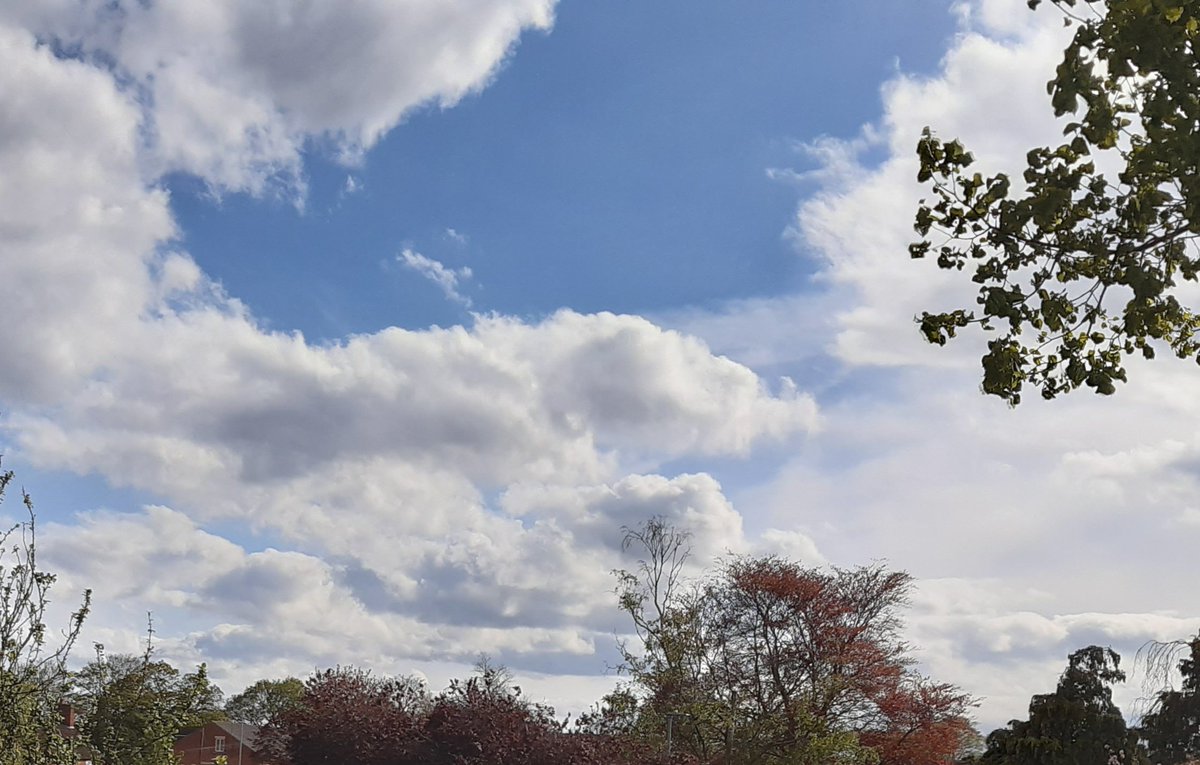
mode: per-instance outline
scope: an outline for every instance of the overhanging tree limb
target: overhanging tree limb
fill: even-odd
[[[1008,174],[967,173],[974,158],[958,140],[943,142],[927,127],[918,144],[919,182],[928,184],[933,197],[920,203],[914,225],[921,239],[908,247],[914,259],[935,254],[939,268],[963,272],[969,265],[978,288],[976,307],[924,312],[917,320],[928,341],[941,345],[972,325],[994,334],[982,359],[984,392],[1018,405],[1027,383],[1048,399],[1084,386],[1107,395],[1126,379],[1125,358],[1136,353],[1151,359],[1162,346],[1182,358],[1195,358],[1200,350],[1200,316],[1180,298],[1181,282],[1196,281],[1200,266],[1200,120],[1200,3],[1195,0],[1114,0],[1079,14],[1077,0],[1052,0],[1077,29],[1048,87],[1055,115],[1080,115],[1064,127],[1065,142],[1057,147],[1036,147],[1027,154],[1023,191],[1014,196]],[[1095,156],[1110,153],[1121,167],[1113,181],[1096,171]],[[935,245],[929,234],[939,233],[946,238]]]

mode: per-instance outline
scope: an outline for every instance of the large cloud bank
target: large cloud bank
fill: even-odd
[[[0,247],[1,393],[8,442],[40,469],[90,474],[161,499],[161,505],[90,510],[47,528],[46,552],[66,589],[94,587],[98,604],[90,635],[115,650],[133,648],[143,610],[154,610],[163,650],[182,660],[207,660],[232,689],[257,677],[343,661],[398,672],[468,662],[484,651],[522,668],[599,674],[612,644],[611,568],[621,565],[620,528],[661,514],[695,531],[697,552],[712,556],[744,544],[741,520],[715,480],[706,474],[657,475],[656,467],[674,459],[747,454],[760,442],[779,442],[815,427],[816,404],[785,381],[769,385],[746,367],[715,355],[699,340],[630,316],[562,311],[535,321],[482,315],[469,327],[409,331],[393,328],[317,346],[299,335],[266,330],[181,250],[162,175],[186,171],[216,191],[304,195],[302,152],[312,148],[352,161],[413,109],[432,102],[446,107],[489,82],[524,30],[549,28],[553,3],[546,0],[415,1],[402,3],[9,3],[0,13]]]

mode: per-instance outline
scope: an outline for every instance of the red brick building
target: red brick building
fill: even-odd
[[[181,765],[212,765],[218,757],[224,755],[228,765],[267,765],[259,756],[256,749],[256,738],[260,726],[227,721],[217,721],[198,728],[183,731],[176,739],[174,749]]]
[[[59,732],[62,737],[74,743],[75,757],[75,765],[92,765],[93,755],[90,749],[77,741],[79,733],[75,726],[76,718],[76,711],[71,704],[65,702],[59,704],[58,711],[61,717]]]

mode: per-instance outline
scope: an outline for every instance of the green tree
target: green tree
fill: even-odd
[[[304,682],[297,678],[290,677],[279,680],[262,679],[230,698],[223,709],[230,720],[258,725],[264,725],[280,712],[298,703],[304,694]]]
[[[90,591],[85,591],[81,606],[70,618],[69,625],[59,640],[48,643],[46,616],[49,591],[55,580],[55,575],[39,570],[37,563],[35,516],[29,494],[22,492],[23,505],[28,519],[17,523],[0,533],[0,765],[59,765],[73,761],[73,748],[59,733],[60,716],[57,707],[67,688],[69,675],[65,665],[71,648],[76,640],[90,606]],[[10,470],[0,473],[0,503],[15,476]]]
[[[624,736],[638,732],[639,714],[641,705],[640,700],[634,689],[628,685],[623,685],[608,693],[588,710],[580,714],[575,723],[575,730],[581,733],[599,736]]]
[[[154,660],[150,648],[142,655],[105,655],[98,645],[97,657],[76,674],[73,699],[78,709],[78,727],[84,740],[94,752],[96,762],[102,765],[174,765],[173,743],[181,730],[224,718],[221,690],[208,680],[206,666],[201,663],[193,673],[183,674],[167,662]]]
[[[1143,717],[1140,733],[1150,754],[1151,762],[1172,765],[1200,760],[1200,637],[1195,637],[1183,647],[1186,652],[1180,660],[1178,666],[1182,681],[1179,689],[1167,689],[1158,693],[1152,711]]]
[[[631,685],[608,698],[581,722],[603,732],[633,732],[677,753],[690,753],[705,762],[716,756],[727,764],[818,765],[835,762],[851,765],[941,765],[959,749],[971,700],[952,686],[933,683],[913,672],[907,646],[900,638],[900,609],[905,604],[912,577],[876,566],[822,572],[781,558],[733,557],[722,562],[708,576],[698,580],[683,577],[689,551],[687,536],[657,519],[627,533],[626,546],[645,553],[636,570],[617,572],[620,605],[631,617],[638,639],[635,645],[621,645]]]
[[[1180,299],[1181,281],[1197,281],[1200,257],[1195,240],[1200,233],[1200,62],[1200,3],[1195,0],[1109,0],[1105,3],[1052,0],[1077,29],[1048,88],[1055,115],[1077,115],[1065,125],[1063,145],[1030,149],[1020,186],[1003,173],[987,177],[967,170],[974,158],[958,140],[942,142],[927,128],[918,145],[921,183],[931,182],[932,201],[921,200],[914,227],[922,238],[908,248],[915,259],[934,253],[941,269],[968,270],[978,287],[977,309],[959,308],[920,316],[921,331],[930,342],[943,345],[960,329],[974,324],[993,334],[983,359],[983,390],[1018,405],[1026,382],[1048,399],[1083,386],[1108,395],[1126,378],[1125,358],[1134,353],[1150,358],[1165,347],[1181,358],[1198,356],[1200,317]],[[1114,177],[1098,172],[1094,157],[1109,154],[1120,168]]]
[[[1073,652],[1053,694],[1034,695],[1030,703],[1028,721],[1014,720],[1005,728],[992,732],[987,738],[987,750],[979,761],[984,765],[1140,765],[1148,762],[1138,744],[1136,733],[1129,730],[1119,709],[1112,701],[1112,684],[1125,681],[1125,673],[1119,669],[1120,656],[1108,648],[1090,646]]]
[[[715,647],[704,640],[700,618],[703,603],[700,589],[682,577],[690,551],[689,535],[656,518],[636,529],[626,529],[622,547],[645,554],[634,571],[616,571],[619,607],[629,615],[637,638],[633,643],[618,643],[624,660],[621,669],[631,677],[632,687],[602,703],[589,722],[596,717],[626,718],[625,724],[647,738],[662,739],[663,748],[684,748],[706,759],[710,754],[710,736],[700,734],[700,726],[717,722],[710,668]],[[636,694],[646,698],[636,714],[636,723],[630,725],[628,704]]]

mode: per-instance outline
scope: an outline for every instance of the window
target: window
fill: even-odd
[[[221,753],[225,752],[225,736],[217,736],[214,740],[214,752]]]

